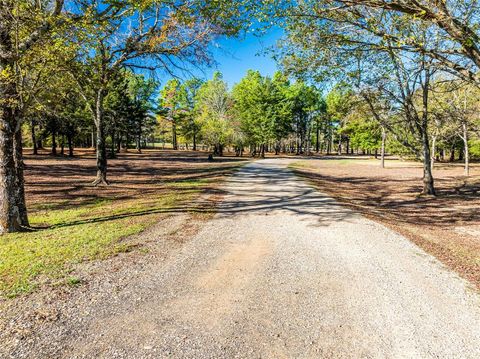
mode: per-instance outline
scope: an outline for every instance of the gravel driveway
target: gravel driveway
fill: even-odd
[[[57,338],[50,343],[41,343],[57,332],[40,337],[26,349],[10,352],[19,357],[105,358],[480,358],[480,296],[455,274],[401,236],[340,206],[293,175],[287,168],[289,160],[267,159],[244,166],[226,185],[227,194],[216,216],[165,260],[145,265],[126,286],[103,297],[101,303],[89,304],[88,293],[84,294],[82,308],[90,314],[83,325],[69,328],[69,320],[64,320]],[[49,351],[49,344],[58,349]]]

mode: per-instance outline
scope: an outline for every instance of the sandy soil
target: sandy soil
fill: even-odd
[[[88,284],[47,302],[38,301],[37,309],[44,313],[33,327],[15,333],[15,317],[7,329],[13,332],[3,338],[0,356],[22,358],[345,358],[401,358],[410,357],[433,358],[478,358],[480,354],[480,296],[461,278],[402,236],[342,206],[295,177],[286,167],[292,160],[268,160],[248,164],[231,178],[224,188],[226,194],[214,219],[195,227],[195,219],[172,216],[171,223],[144,234],[153,252],[145,256],[127,254],[95,265],[99,272]],[[173,246],[165,238],[180,236],[191,238]],[[23,311],[19,311],[16,320],[22,323]],[[161,228],[170,228],[168,234]]]

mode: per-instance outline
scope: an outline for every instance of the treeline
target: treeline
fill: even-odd
[[[178,146],[178,135],[187,143],[193,143],[192,149],[195,150],[199,141],[211,148],[214,155],[222,155],[226,147],[233,148],[238,156],[243,155],[244,151],[253,156],[264,157],[266,152],[285,152],[302,154],[311,152],[313,133],[318,130],[320,125],[324,125],[325,115],[325,103],[320,93],[316,88],[301,81],[291,82],[282,73],[276,73],[272,78],[263,76],[257,71],[249,71],[243,79],[231,89],[218,72],[209,81],[202,81],[197,79],[189,80],[183,83],[176,79],[168,82],[161,92],[160,104],[162,111],[161,119],[171,126],[171,138],[175,150]]]
[[[136,74],[126,69],[122,69],[115,73],[115,79],[109,84],[104,102],[103,115],[105,142],[108,152],[107,157],[114,158],[119,151],[134,146],[139,152],[154,135],[157,128],[155,96],[158,85],[154,80],[148,79],[143,75]],[[84,101],[75,90],[64,93],[57,99],[51,99],[49,92],[41,92],[36,96],[40,104],[31,114],[27,114],[28,120],[23,126],[24,145],[31,147],[34,155],[38,155],[38,150],[49,148],[51,155],[66,155],[73,158],[75,147],[96,147],[96,127]]]

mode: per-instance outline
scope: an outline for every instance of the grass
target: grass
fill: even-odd
[[[165,192],[125,201],[117,198],[103,199],[75,207],[70,207],[65,203],[65,209],[58,209],[60,204],[42,205],[31,210],[30,219],[32,226],[45,228],[33,232],[8,234],[0,237],[0,296],[12,297],[33,291],[41,282],[65,281],[68,285],[79,285],[78,279],[67,277],[74,264],[90,260],[106,258],[129,249],[129,244],[121,239],[141,232],[158,221],[159,214],[189,201],[201,192],[201,186],[206,184],[208,180],[202,179],[171,183]]]

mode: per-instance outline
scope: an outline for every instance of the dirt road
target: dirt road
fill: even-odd
[[[161,263],[151,263],[136,274],[136,279],[121,289],[103,298],[100,304],[85,304],[84,310],[92,313],[84,326],[68,335],[68,320],[63,323],[62,344],[37,342],[26,348],[12,353],[18,357],[29,355],[71,358],[408,358],[480,358],[480,296],[461,279],[401,236],[340,206],[295,177],[287,168],[288,160],[264,160],[247,165],[230,180],[226,186],[227,194],[216,217],[207,223],[197,234]],[[49,345],[62,349],[49,350]]]

